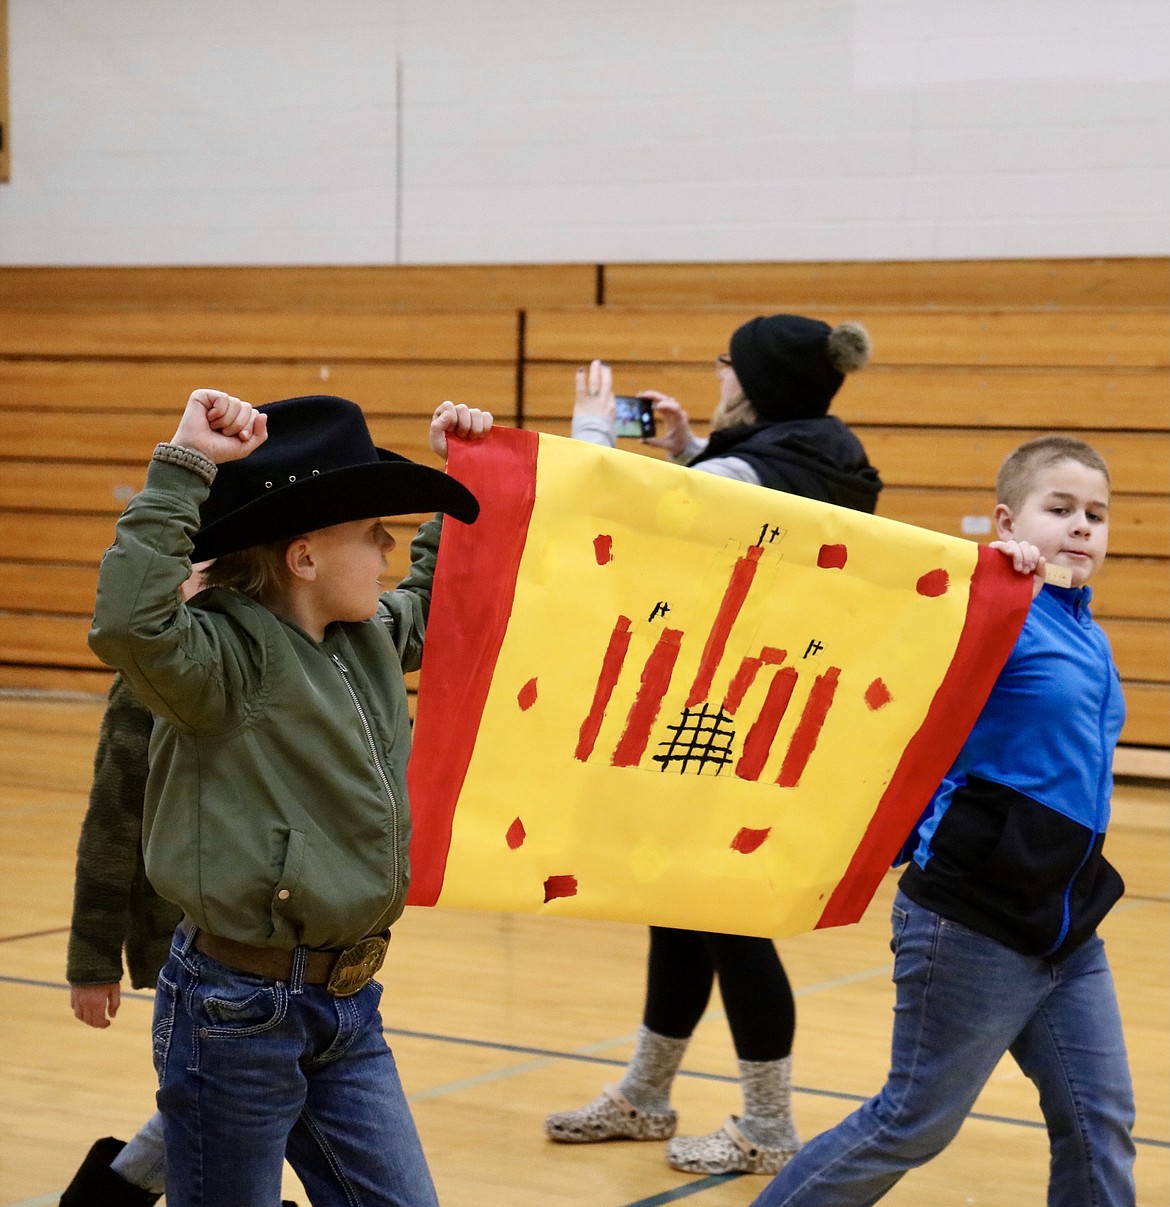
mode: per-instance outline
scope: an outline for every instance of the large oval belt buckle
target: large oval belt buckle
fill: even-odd
[[[326,987],[331,995],[339,997],[351,996],[364,988],[382,966],[387,951],[388,939],[382,935],[364,939],[340,952]]]

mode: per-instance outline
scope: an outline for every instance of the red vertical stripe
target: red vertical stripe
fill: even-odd
[[[667,690],[680,649],[682,634],[681,630],[664,629],[645,664],[638,693],[628,715],[625,729],[615,750],[612,762],[614,766],[633,766],[638,764],[647,746],[651,730],[661,708],[663,698]]]
[[[815,748],[838,685],[840,668],[831,667],[825,674],[818,676],[814,684],[783,761],[777,782],[780,787],[796,787]]]
[[[413,826],[411,846],[412,879],[408,903],[433,906],[441,893],[457,801],[470,763],[491,682],[512,610],[518,569],[523,553],[535,496],[539,439],[537,433],[497,427],[481,444],[452,440],[448,471],[470,488],[480,502],[480,518],[471,526],[446,517],[435,571],[408,779]],[[442,651],[429,659],[430,650]]]
[[[723,709],[730,717],[735,714],[745,695],[752,685],[759,670],[763,665],[762,658],[744,657],[729,686],[723,705]]]
[[[758,780],[769,755],[780,723],[786,711],[798,677],[795,667],[783,667],[776,672],[770,685],[758,718],[749,731],[744,744],[743,753],[735,768],[736,777],[750,781]]]
[[[783,663],[787,651],[765,646],[756,658],[745,657],[732,680],[723,704],[723,709],[729,716],[735,714],[747,692],[751,687],[760,668],[765,664],[776,665]]]
[[[708,698],[713,678],[723,654],[732,627],[738,616],[753,581],[762,550],[762,546],[753,546],[736,563],[703,652],[697,674],[686,703],[688,709]]]
[[[1018,637],[1032,600],[1031,578],[1013,572],[1009,558],[982,545],[970,589],[965,620],[955,654],[919,730],[910,740],[846,871],[832,893],[816,926],[820,928],[856,922],[966,739]]]
[[[592,753],[604,716],[624,663],[630,643],[630,618],[619,616],[610,637],[603,659],[601,672],[589,712],[581,726],[575,756],[579,761],[586,761]]]

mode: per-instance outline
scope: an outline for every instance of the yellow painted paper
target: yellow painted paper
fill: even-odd
[[[629,920],[721,931],[781,935],[818,926],[913,738],[925,721],[963,632],[979,550],[969,542],[613,450],[540,436],[535,491],[506,624],[452,820],[437,904]],[[598,686],[617,649],[622,656],[608,696]],[[428,665],[424,662],[418,728],[426,721]],[[769,737],[780,697],[788,697]]]

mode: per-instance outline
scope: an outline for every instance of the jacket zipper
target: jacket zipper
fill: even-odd
[[[392,807],[393,841],[393,879],[396,887],[399,879],[398,826],[398,805],[392,786],[383,768],[372,729],[359,697],[350,679],[348,668],[340,657],[334,652],[329,655],[339,669],[343,681],[352,700],[362,725],[372,757],[373,763]]]
[[[1093,828],[1086,851],[1068,881],[1062,897],[1062,923],[1057,939],[1041,958],[1047,957],[1057,951],[1065,939],[1071,924],[1071,893],[1079,876],[1088,862],[1101,827],[1102,815],[1102,790],[1105,778],[1106,759],[1109,752],[1105,751],[1105,720],[1114,689],[1113,678],[1110,672],[1099,714],[1098,733],[1101,771],[1098,778]],[[1080,604],[1079,599],[1076,606],[1076,614],[1079,620]]]

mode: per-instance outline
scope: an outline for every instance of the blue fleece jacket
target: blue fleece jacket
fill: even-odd
[[[1018,950],[1057,962],[1088,937],[1125,889],[1121,877],[1102,854],[1112,789],[1111,759],[1124,719],[1124,701],[1107,637],[1089,613],[1090,588],[1068,589],[1047,585],[1034,600],[1022,632],[971,733],[920,823],[912,862],[900,881],[904,892],[921,905]]]

